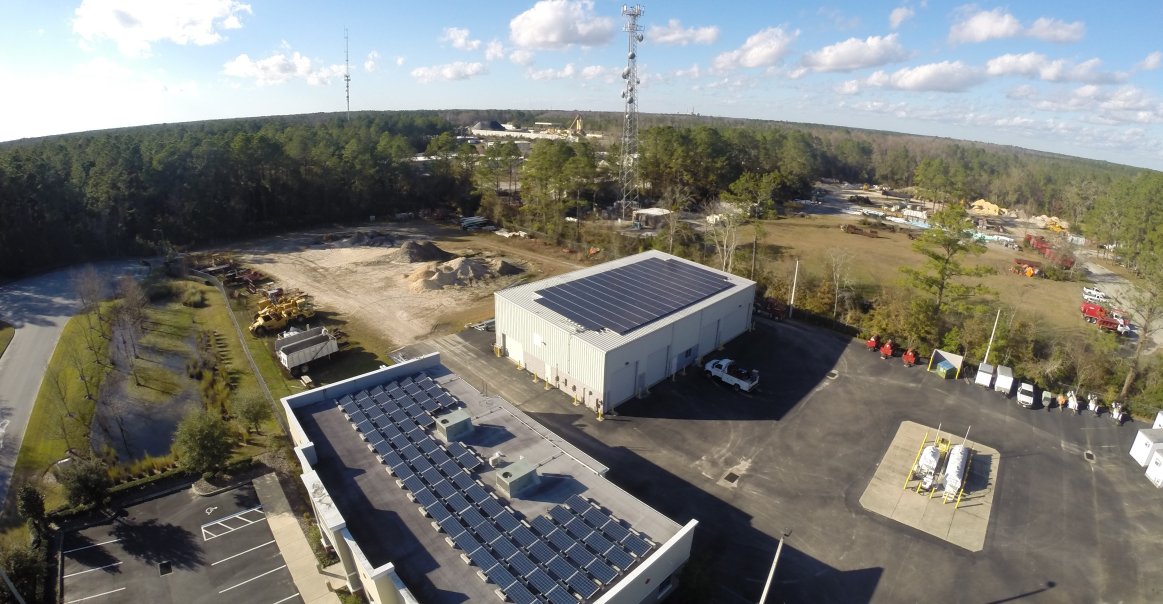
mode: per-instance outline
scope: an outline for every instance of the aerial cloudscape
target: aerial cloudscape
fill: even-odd
[[[249,116],[344,111],[346,74],[350,74],[351,110],[452,109],[535,109],[622,111],[621,76],[628,57],[621,3],[580,0],[314,3],[297,0],[76,0],[68,2],[23,3],[0,20],[0,78],[6,90],[0,140],[136,125]],[[728,3],[682,0],[644,6],[639,60],[640,111],[781,120],[893,131],[999,143],[1163,170],[1163,45],[1156,31],[1163,18],[1163,2],[1134,1],[948,5],[924,0],[836,3],[743,1]]]

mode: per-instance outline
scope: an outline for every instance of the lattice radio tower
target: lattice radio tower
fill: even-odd
[[[350,71],[349,54],[348,31],[345,27],[345,72],[344,77],[346,93],[346,113],[345,118],[348,122],[350,119]]]
[[[622,151],[620,162],[620,172],[622,219],[626,218],[627,207],[637,202],[638,197],[636,173],[637,169],[638,141],[638,118],[637,87],[640,82],[637,75],[636,51],[638,43],[643,42],[643,27],[637,23],[643,12],[641,5],[623,5],[621,14],[627,18],[623,30],[628,33],[628,43],[627,66],[621,74],[626,83],[622,95],[624,102],[624,119],[621,143]]]

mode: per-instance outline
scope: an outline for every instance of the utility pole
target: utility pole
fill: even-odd
[[[990,353],[992,346],[992,344],[998,323],[998,321],[1000,318],[1001,309],[999,307],[995,320],[985,355],[983,361],[984,363],[988,363]]]
[[[636,179],[638,135],[638,119],[637,86],[640,82],[637,75],[636,50],[638,43],[643,41],[643,27],[637,23],[643,12],[641,5],[630,6],[625,4],[622,8],[622,15],[627,18],[623,30],[628,33],[628,43],[627,66],[622,73],[625,85],[622,95],[624,102],[624,117],[621,143],[620,174],[622,220],[626,219],[627,207],[637,201],[637,184]]]
[[[793,277],[793,281],[791,294],[788,306],[788,319],[792,318],[794,311],[795,298],[798,279],[799,259],[796,259],[795,271]]]

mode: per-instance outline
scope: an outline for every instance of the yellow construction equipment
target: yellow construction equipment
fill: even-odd
[[[260,309],[249,328],[252,334],[259,336],[278,331],[284,328],[292,322],[307,320],[315,316],[315,309],[312,303],[305,298],[299,299],[292,299],[264,306],[260,305]]]

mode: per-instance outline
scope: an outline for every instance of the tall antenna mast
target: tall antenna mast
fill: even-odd
[[[643,41],[643,27],[637,23],[643,12],[641,5],[623,5],[621,13],[627,18],[623,30],[628,33],[628,43],[627,66],[621,74],[626,83],[622,95],[624,102],[624,119],[621,143],[622,151],[620,162],[620,172],[622,219],[626,218],[627,207],[637,202],[638,195],[636,179],[636,164],[638,152],[638,118],[637,87],[640,82],[637,75],[636,50],[638,43]]]
[[[350,70],[349,55],[348,32],[347,28],[345,26],[345,72],[344,77],[346,92],[346,120],[350,121]]]

